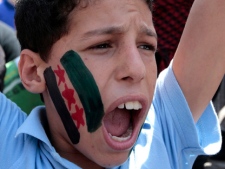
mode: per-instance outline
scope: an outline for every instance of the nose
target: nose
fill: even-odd
[[[146,74],[146,69],[145,65],[136,45],[130,45],[126,47],[120,49],[118,53],[118,65],[116,71],[116,79],[119,80],[128,81],[134,83],[141,81],[145,76]]]

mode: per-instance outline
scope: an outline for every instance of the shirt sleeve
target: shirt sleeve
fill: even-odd
[[[162,133],[164,141],[170,160],[176,168],[187,168],[187,165],[192,165],[197,156],[202,154],[206,154],[211,155],[216,153],[220,150],[221,144],[221,133],[219,124],[218,119],[211,101],[196,124],[194,121],[192,115],[184,95],[174,75],[172,68],[172,61],[169,68],[162,72],[158,79],[157,83],[156,92],[153,104],[160,124],[162,129]]]
[[[23,147],[19,145],[19,143],[15,141],[15,135],[18,128],[26,118],[26,114],[22,112],[20,108],[14,103],[5,97],[5,95],[0,92],[0,168],[9,168],[12,164],[13,162],[17,160],[20,155],[22,148]]]

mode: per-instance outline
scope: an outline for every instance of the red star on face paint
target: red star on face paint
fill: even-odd
[[[69,89],[65,83],[65,89],[62,93],[62,95],[67,101],[69,108],[70,111],[71,109],[71,105],[76,103],[76,101],[74,97],[74,90],[73,89]]]
[[[83,127],[85,125],[83,117],[83,108],[80,109],[76,104],[75,109],[76,107],[76,113],[73,113],[72,116],[73,120],[77,121],[77,128],[79,129],[81,124]]]
[[[54,71],[58,77],[59,78],[58,85],[59,86],[61,82],[65,83],[65,79],[64,74],[65,74],[65,70],[61,69],[59,65],[57,65],[58,69],[59,70],[54,70]]]

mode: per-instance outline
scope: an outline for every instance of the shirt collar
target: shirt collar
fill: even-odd
[[[43,126],[47,123],[46,120],[42,120],[46,118],[46,111],[44,106],[39,106],[35,108],[34,108],[28,116],[26,120],[24,122],[18,129],[16,133],[16,137],[21,134],[26,134],[34,137],[40,140],[46,144],[47,144],[49,148],[53,149],[53,148],[46,134],[45,130]]]

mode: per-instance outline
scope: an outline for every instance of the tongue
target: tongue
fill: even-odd
[[[116,136],[118,137],[122,135],[126,132],[130,125],[130,112],[124,109],[116,109],[112,112],[107,114],[104,119],[104,124],[109,134],[110,132],[112,136]]]

